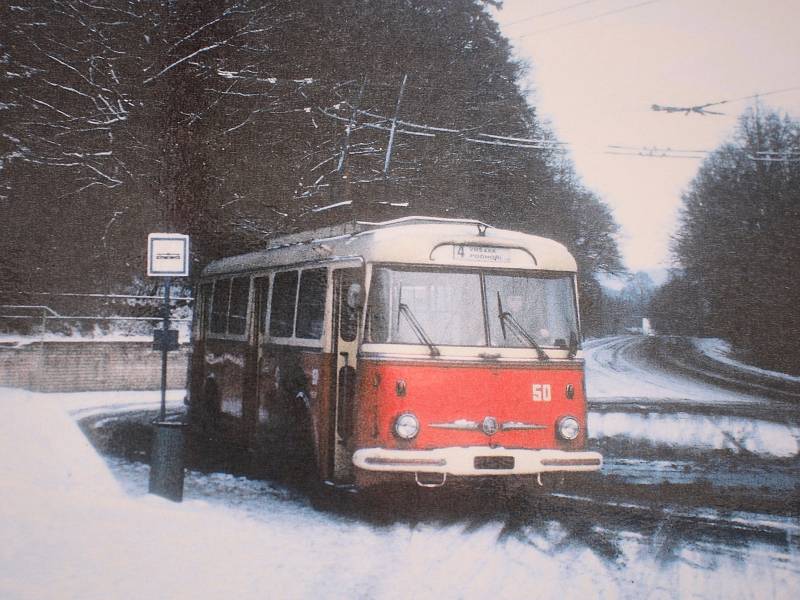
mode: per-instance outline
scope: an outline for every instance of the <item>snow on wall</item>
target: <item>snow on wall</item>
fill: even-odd
[[[24,387],[31,390],[51,392],[56,391],[62,392],[88,390],[142,390],[159,389],[161,384],[161,353],[152,349],[152,342],[124,342],[110,343],[85,341],[85,343],[49,342],[10,348],[0,348],[0,386]],[[168,386],[172,388],[185,387],[189,348],[184,347],[168,354]]]

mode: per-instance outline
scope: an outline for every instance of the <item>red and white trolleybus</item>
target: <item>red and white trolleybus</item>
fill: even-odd
[[[266,249],[213,262],[202,272],[194,324],[190,390],[192,415],[275,461],[289,461],[293,452],[306,448],[305,459],[322,481],[361,488],[390,482],[437,486],[459,477],[526,477],[541,482],[543,476],[600,470],[602,455],[587,450],[586,401],[577,301],[575,260],[563,246],[548,239],[495,228],[476,221],[411,217],[388,222],[350,224],[277,238]]]

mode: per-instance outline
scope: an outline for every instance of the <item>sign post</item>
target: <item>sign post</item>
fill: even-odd
[[[188,277],[189,267],[189,237],[183,234],[161,233],[150,233],[148,239],[147,276],[164,278],[164,303],[162,309],[162,331],[154,330],[154,350],[160,350],[162,354],[161,377],[161,400],[159,417],[154,423],[154,434],[151,452],[151,465],[149,483],[149,492],[176,501],[182,501],[184,472],[183,461],[183,423],[166,420],[166,399],[168,352],[177,349],[177,331],[170,330],[170,291],[171,277]]]

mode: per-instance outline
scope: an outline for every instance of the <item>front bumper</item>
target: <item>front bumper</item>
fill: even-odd
[[[356,451],[352,457],[355,466],[368,471],[383,472],[438,473],[457,476],[524,475],[557,472],[588,472],[601,470],[603,461],[601,454],[589,451],[575,452],[548,449],[538,450],[479,447],[450,447],[430,450],[402,450],[379,448],[367,448]]]

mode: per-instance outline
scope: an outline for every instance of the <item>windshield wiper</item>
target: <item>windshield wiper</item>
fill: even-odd
[[[498,317],[500,321],[503,338],[507,340],[505,323],[508,322],[516,336],[527,342],[531,347],[535,349],[539,360],[549,360],[549,357],[535,340],[519,323],[512,314],[503,310],[500,292],[497,292],[498,312]]]
[[[576,356],[579,346],[578,338],[576,333],[574,330],[570,332],[570,338],[567,358],[572,359]]]
[[[439,356],[440,352],[430,339],[422,326],[413,314],[410,308],[406,304],[401,302],[398,306],[398,312],[404,314],[412,327],[419,340],[427,345],[430,351],[430,355],[433,357]]]

